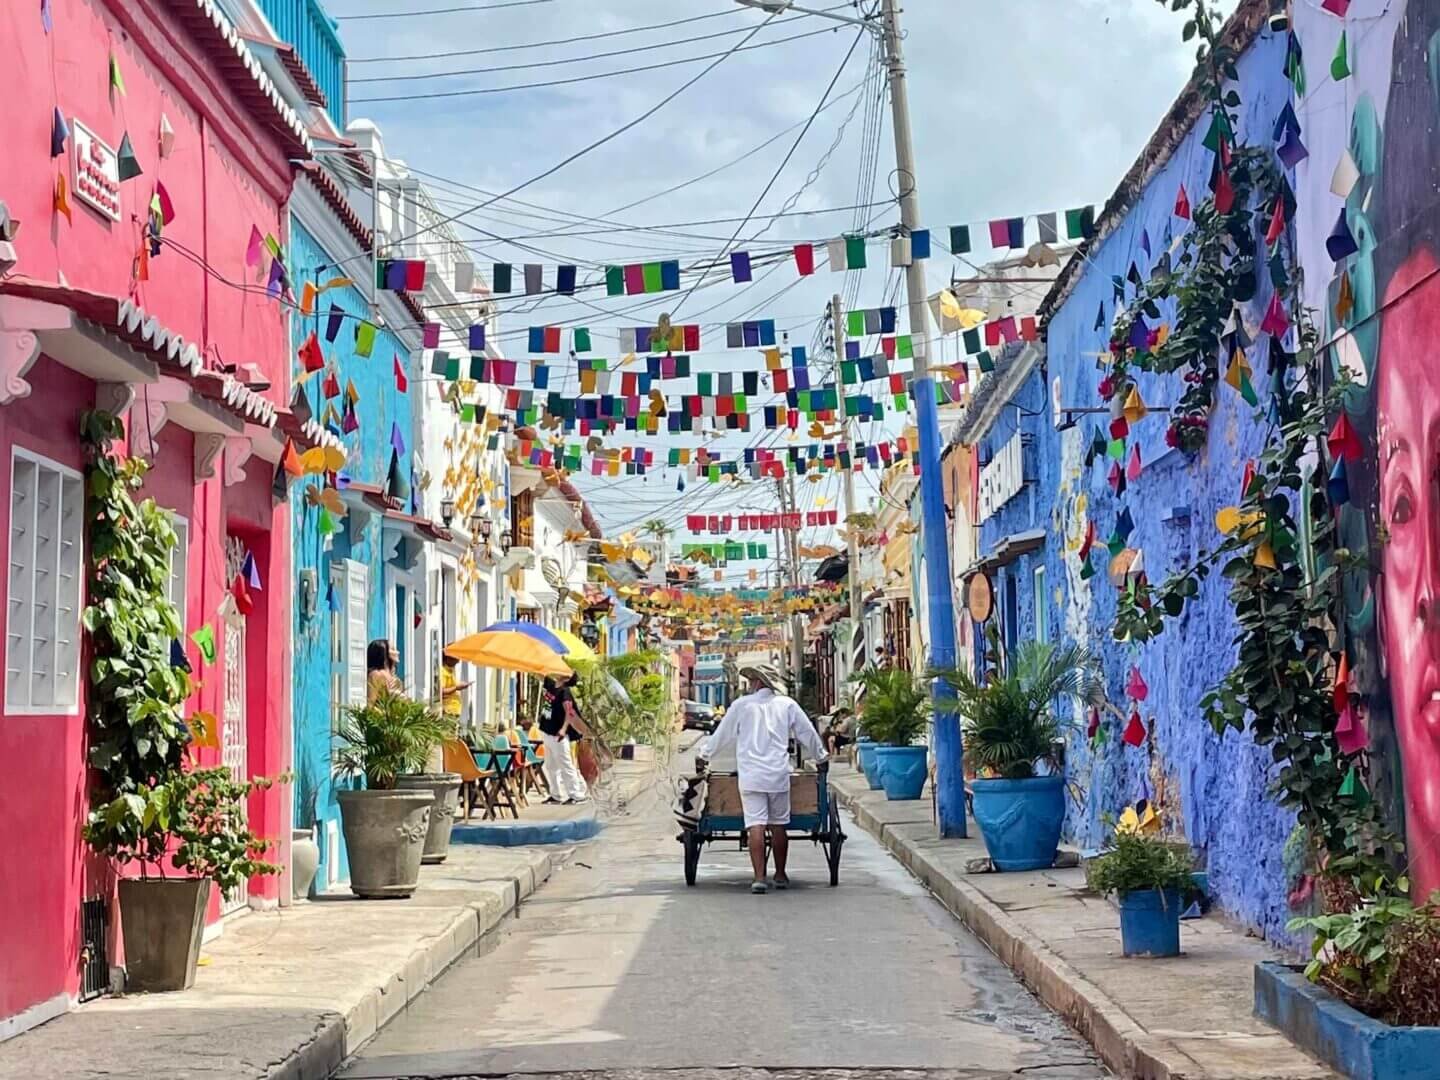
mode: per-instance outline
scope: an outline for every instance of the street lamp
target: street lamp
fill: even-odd
[[[448,528],[451,524],[455,513],[455,500],[450,497],[446,497],[441,500],[440,509],[443,524]]]

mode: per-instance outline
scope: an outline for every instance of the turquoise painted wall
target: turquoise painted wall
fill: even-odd
[[[380,517],[366,514],[363,526],[343,518],[327,544],[318,531],[320,509],[307,501],[304,490],[319,479],[307,476],[293,483],[290,496],[295,582],[293,642],[293,698],[296,822],[302,828],[313,820],[319,824],[322,863],[316,882],[321,887],[331,875],[339,882],[347,879],[341,833],[338,865],[330,875],[331,853],[325,841],[327,823],[340,821],[331,774],[332,716],[332,614],[327,600],[331,568],[350,558],[366,565],[368,577],[368,640],[387,636],[387,608]],[[369,307],[361,291],[352,287],[323,293],[315,316],[292,318],[292,337],[297,348],[314,329],[337,375],[341,396],[332,399],[338,412],[344,402],[347,383],[352,381],[359,395],[357,432],[343,436],[349,457],[344,472],[352,481],[384,485],[390,461],[392,426],[398,424],[405,446],[401,464],[404,476],[411,477],[414,428],[411,399],[420,386],[403,343],[391,332],[380,330],[368,359],[355,354],[355,318],[346,318],[333,344],[325,341],[326,318],[332,303],[353,316],[365,316]],[[328,253],[298,219],[291,217],[291,265],[298,293],[302,283],[335,277],[332,265],[354,252]],[[318,420],[326,411],[323,371],[304,383],[309,404]],[[299,600],[301,573],[315,571],[317,587],[313,611],[307,613]],[[407,369],[411,391],[401,394],[394,381],[394,358],[398,355]],[[343,627],[344,597],[336,596],[342,609],[336,617]],[[312,820],[309,804],[313,798],[315,808]]]

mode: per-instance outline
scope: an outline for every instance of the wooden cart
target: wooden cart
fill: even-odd
[[[809,840],[823,850],[829,870],[829,885],[838,886],[841,852],[845,838],[837,804],[830,796],[826,776],[816,772],[793,772],[791,778],[791,818],[786,834],[792,839]],[[679,837],[684,849],[684,873],[687,886],[695,885],[701,849],[705,844],[726,840],[736,840],[740,849],[746,848],[747,839],[737,775],[731,773],[710,773],[704,810],[694,829],[684,829]]]

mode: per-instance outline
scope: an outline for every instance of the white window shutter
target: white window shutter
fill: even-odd
[[[346,655],[347,681],[349,705],[355,706],[364,705],[367,699],[367,673],[366,654],[368,643],[368,568],[366,564],[348,559],[345,564]]]

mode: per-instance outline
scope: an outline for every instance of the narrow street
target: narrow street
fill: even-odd
[[[1009,972],[867,835],[849,823],[839,888],[828,888],[820,855],[808,844],[791,846],[792,891],[752,897],[745,854],[729,846],[705,851],[696,888],[685,887],[664,783],[644,794],[593,843],[583,848],[511,921],[492,952],[460,962],[377,1037],[342,1076],[349,1080],[530,1075],[705,1077],[889,1075],[923,1069],[926,1076],[998,1077],[1022,1075],[1081,1080],[1106,1075],[1086,1044],[1026,991]]]

